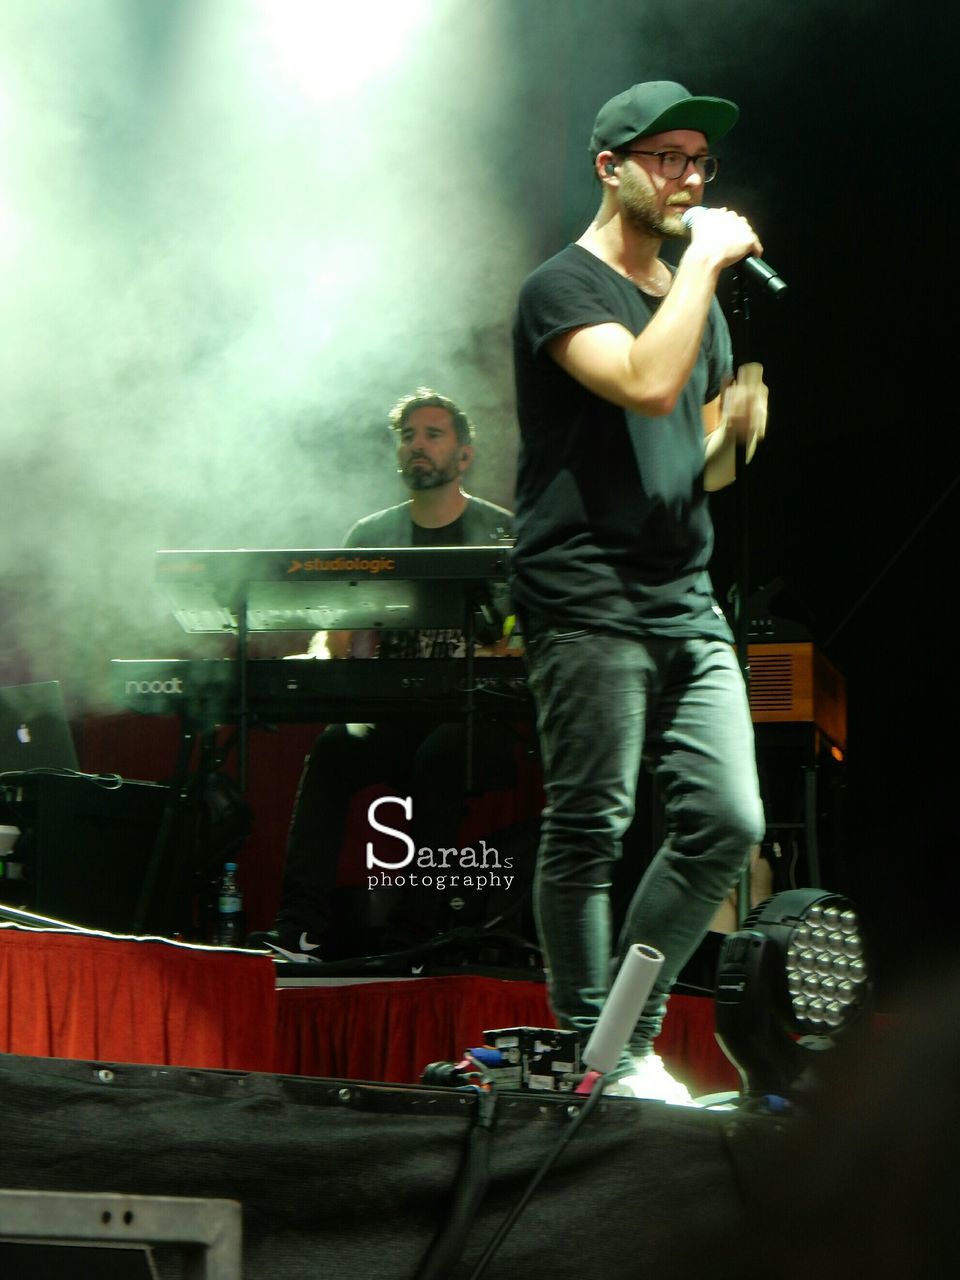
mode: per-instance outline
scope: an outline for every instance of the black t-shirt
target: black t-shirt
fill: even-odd
[[[560,368],[545,349],[551,339],[576,327],[614,322],[639,335],[659,303],[580,245],[570,245],[538,268],[523,285],[514,326],[514,354],[521,446],[516,497],[516,543],[512,558],[514,601],[532,618],[549,624],[641,635],[732,637],[715,599],[707,570],[714,536],[703,484],[704,438],[701,408],[717,396],[731,369],[730,332],[714,299],[695,366],[672,414],[650,419],[599,398]]]
[[[438,528],[420,526],[411,520],[411,546],[462,546],[464,542],[464,521],[462,514],[449,524]]]
[[[415,630],[386,630],[381,633],[378,652],[379,658],[444,658],[465,656],[465,638],[462,629],[442,628]],[[411,532],[409,545],[418,547],[433,546],[458,546],[464,543],[464,522],[461,516],[450,524],[439,528],[426,528],[411,521]]]

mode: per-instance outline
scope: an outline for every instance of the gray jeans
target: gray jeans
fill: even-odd
[[[635,639],[583,630],[529,629],[525,637],[545,771],[546,798],[535,888],[535,909],[547,966],[551,1005],[560,1025],[589,1035],[601,1011],[618,958],[636,941],[662,950],[666,960],[628,1046],[633,1054],[643,1055],[659,1032],[672,983],[706,934],[717,906],[730,891],[753,846],[763,838],[763,817],[757,778],[753,730],[743,679],[732,647],[719,639]],[[612,869],[633,814],[641,759],[652,772],[665,806],[666,836],[630,902],[613,965],[609,897]]]

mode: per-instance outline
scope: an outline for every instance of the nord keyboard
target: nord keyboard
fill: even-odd
[[[370,659],[366,660],[252,659],[246,663],[246,698],[253,722],[292,723],[371,721],[420,714],[455,718],[465,711],[468,692],[472,691],[475,710],[486,716],[501,714],[517,720],[532,716],[523,659],[516,657],[474,659],[472,685],[468,689],[465,659]],[[233,723],[238,713],[238,663],[227,659],[199,660],[116,660],[111,661],[111,683],[115,699],[124,707],[145,714],[176,714],[205,723]]]
[[[479,614],[481,620],[492,611],[491,587],[506,582],[509,545],[452,547],[398,548],[160,551],[156,555],[155,577],[181,626],[188,632],[235,632],[242,616],[248,631],[463,627],[467,616]]]

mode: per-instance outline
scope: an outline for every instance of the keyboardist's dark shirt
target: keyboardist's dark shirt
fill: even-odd
[[[381,636],[378,652],[379,658],[444,658],[465,656],[464,636],[461,629],[404,630],[384,631]],[[411,520],[411,545],[418,547],[463,546],[463,520],[462,516],[451,524],[440,528],[426,528],[415,525]]]
[[[426,528],[416,525],[409,516],[408,503],[377,513],[358,522],[346,536],[345,547],[353,547],[494,545],[507,539],[512,533],[512,514],[503,508],[471,496],[466,509],[456,521],[440,528]],[[421,630],[387,630],[380,633],[377,655],[380,659],[465,657],[465,637],[461,629],[425,629]]]

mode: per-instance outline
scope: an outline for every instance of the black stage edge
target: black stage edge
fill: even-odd
[[[476,1108],[476,1095],[452,1091],[336,1080],[0,1055],[0,1128],[3,1140],[1,1187],[236,1199],[243,1205],[244,1280],[317,1280],[411,1280],[445,1214]],[[674,1274],[693,1234],[722,1222],[727,1240],[746,1222],[745,1203],[780,1129],[775,1120],[611,1098],[603,1100],[572,1139],[485,1274],[504,1277],[545,1274],[553,1279]],[[460,1263],[446,1280],[464,1279],[570,1121],[571,1096],[545,1093],[503,1093],[498,1096],[489,1187]]]

